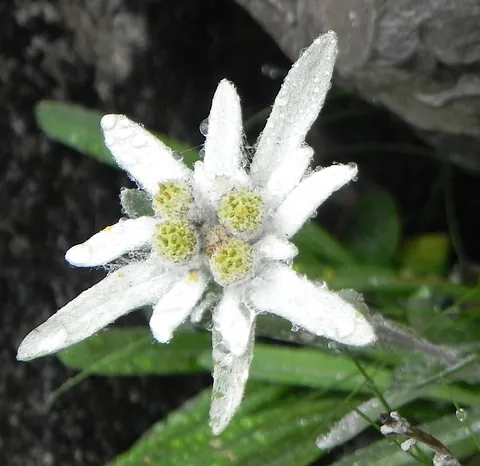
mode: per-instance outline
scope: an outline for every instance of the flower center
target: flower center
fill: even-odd
[[[192,193],[190,187],[185,183],[177,181],[171,181],[159,184],[159,190],[152,200],[152,204],[156,214],[161,217],[168,218],[181,218],[187,213],[192,203]]]
[[[161,224],[157,225],[154,240],[155,247],[158,254],[168,260],[175,263],[181,263],[191,258],[196,251],[198,242],[197,234],[194,228],[185,220],[167,221]]]
[[[252,269],[253,257],[252,247],[246,242],[232,236],[228,232],[225,228],[219,225],[211,229],[207,234],[205,238],[205,250],[209,259],[210,268],[213,276],[216,282],[223,286],[232,284],[246,277]]]
[[[264,204],[261,197],[247,190],[238,190],[224,196],[220,202],[218,213],[218,217],[221,223],[231,231],[235,233],[253,233],[259,229],[262,222],[264,211]]]

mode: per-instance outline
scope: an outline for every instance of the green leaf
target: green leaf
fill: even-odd
[[[436,420],[419,426],[422,430],[431,434],[440,440],[457,458],[462,459],[478,451],[478,448],[472,435],[466,427],[465,423],[460,422],[455,415],[448,415]],[[409,454],[403,451],[397,444],[392,444],[391,439],[383,439],[359,450],[353,454],[333,463],[333,466],[350,466],[354,464],[357,466],[384,466],[388,464],[390,466],[410,466],[416,463]],[[468,418],[473,431],[477,436],[480,432],[480,409],[474,409],[469,414]]]
[[[325,230],[313,222],[309,222],[302,227],[298,233],[294,236],[293,241],[299,249],[299,255],[296,262],[300,271],[305,272],[304,265],[308,267],[307,263],[313,263],[318,264],[319,260],[336,265],[344,265],[355,264],[357,261],[354,256]]]
[[[206,333],[177,333],[171,343],[166,345],[154,343],[148,329],[140,328],[112,329],[84,341],[60,353],[60,359],[68,366],[82,371],[77,375],[69,380],[57,391],[56,395],[62,393],[90,375],[158,375],[201,372],[212,368],[210,335]],[[304,386],[341,391],[353,391],[363,384],[364,380],[352,360],[342,355],[331,355],[318,350],[280,347],[256,343],[249,379],[279,384]],[[468,390],[453,386],[447,387],[442,386],[431,390],[426,397],[433,399],[449,400],[453,397],[466,405],[480,403],[480,396]],[[391,372],[372,365],[363,365],[381,391],[387,390]],[[360,391],[366,394],[370,392],[367,386],[363,386]]]
[[[124,212],[131,218],[137,218],[143,216],[147,216],[154,217],[154,210],[152,206],[152,202],[147,193],[144,190],[123,188],[120,192],[120,201]]]
[[[211,391],[209,388],[187,402],[179,409],[169,414],[167,419],[153,425],[135,445],[125,454],[114,460],[112,464],[124,465],[143,464],[142,460],[148,461],[152,452],[152,443],[158,448],[167,448],[174,451],[182,447],[183,443],[192,432],[203,431],[206,439],[213,439],[208,426],[208,415],[211,399]],[[285,388],[253,383],[247,383],[246,396],[238,412],[239,416],[257,411],[262,407],[275,401],[285,393]]]
[[[423,287],[437,293],[441,296],[450,296],[460,298],[467,296],[472,299],[476,298],[480,298],[480,287],[476,289],[462,285],[450,282],[437,276],[418,277],[396,271],[392,269],[384,267],[367,265],[351,265],[340,267],[318,267],[317,275],[310,278],[318,278],[327,281],[330,287],[337,290],[346,289],[354,289],[358,292],[374,292],[398,294],[402,294],[405,298]]]
[[[405,242],[401,255],[400,260],[402,267],[418,274],[429,274],[442,275],[446,269],[451,251],[451,243],[447,234],[427,234],[418,236],[411,238]]]
[[[384,189],[378,186],[371,186],[362,191],[355,206],[351,209],[347,229],[348,233],[345,239],[345,243],[349,250],[356,254],[364,263],[375,265],[387,265],[391,263],[398,248],[400,237],[400,221],[397,208],[393,199]]]
[[[198,355],[203,351],[209,350],[211,346],[211,339],[208,333],[177,333],[170,343],[162,344],[154,342],[149,329],[143,328],[116,328],[103,332],[60,352],[59,357],[64,364],[74,369],[87,370],[91,374],[96,374],[116,376],[151,374],[158,375],[164,374],[202,372],[202,367],[197,364]]]
[[[197,466],[249,465],[263,455],[270,457],[269,450],[280,456],[278,463],[258,463],[263,464],[287,465],[292,463],[281,459],[294,447],[309,450],[308,460],[294,463],[301,466],[324,454],[314,446],[313,434],[325,426],[330,417],[329,412],[335,404],[330,400],[310,401],[299,396],[289,400],[278,398],[285,392],[268,386],[260,388],[252,393],[249,386],[244,402],[227,430],[219,436],[215,437],[210,432],[207,419],[210,392],[204,392],[196,399],[169,416],[166,421],[157,424],[127,452],[111,462],[108,466],[138,466],[148,464],[158,464],[164,466],[183,464],[191,464]]]
[[[72,103],[45,100],[38,103],[35,108],[35,115],[38,125],[49,137],[101,162],[116,167],[117,166],[111,154],[104,144],[103,137],[100,127],[100,119],[105,113],[83,107]],[[165,144],[174,151],[183,154],[186,165],[192,165],[198,158],[198,153],[187,146],[162,134],[153,133]]]
[[[58,356],[65,365],[82,372],[67,380],[53,395],[58,396],[65,392],[91,375],[123,376],[148,374],[154,375],[197,373],[205,371],[197,362],[198,355],[211,346],[210,334],[204,333],[177,333],[169,344],[161,344],[154,342],[149,330],[145,328],[118,328],[103,332],[60,352]]]
[[[256,343],[249,375],[250,380],[280,384],[296,385],[346,392],[358,390],[362,393],[372,393],[354,362],[345,356],[328,354],[318,350],[299,348],[288,348]],[[420,397],[451,402],[452,398],[466,405],[473,405],[480,404],[480,394],[453,385],[436,387],[431,382],[431,389],[426,393],[418,393]],[[384,392],[389,386],[391,371],[369,364],[362,363],[362,366],[366,371],[380,391]],[[199,358],[199,363],[206,368],[210,369],[212,365],[211,351],[204,351]]]

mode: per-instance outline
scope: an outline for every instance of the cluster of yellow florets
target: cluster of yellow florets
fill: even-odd
[[[256,194],[247,190],[238,190],[226,195],[221,201],[218,212],[219,221],[226,227],[234,233],[245,233],[249,234],[258,231],[262,223],[264,212],[264,205],[262,199]]]
[[[211,271],[216,281],[221,285],[228,285],[239,281],[247,276],[251,272],[253,259],[252,246],[246,242],[238,238],[232,236],[225,227],[218,225],[208,231],[204,239],[205,250],[209,261]]]
[[[197,234],[193,226],[186,220],[169,220],[157,225],[155,236],[155,245],[158,254],[174,263],[181,263],[191,258],[195,253],[197,248],[198,238]]]
[[[184,183],[176,181],[172,181],[159,184],[159,191],[153,198],[152,203],[155,213],[162,218],[174,219],[172,218],[182,218],[187,214],[191,207],[193,198],[190,187]]]
[[[157,226],[154,241],[156,252],[162,257],[174,263],[183,263],[192,258],[201,246],[209,262],[211,272],[216,282],[223,286],[238,282],[250,274],[253,262],[253,249],[251,245],[235,235],[256,233],[260,228],[263,220],[264,210],[264,204],[260,196],[248,190],[236,190],[224,196],[220,203],[217,215],[220,223],[208,229],[207,233],[200,239],[197,233],[197,227],[187,218],[191,208],[193,200],[192,192],[189,186],[182,182],[172,181],[160,184],[158,193],[153,197],[152,204],[157,216],[166,220]]]
[[[152,205],[156,215],[165,221],[157,225],[154,240],[156,251],[160,256],[174,263],[181,263],[186,261],[193,257],[198,248],[198,235],[193,224],[186,219],[186,217],[191,207],[193,199],[192,193],[190,188],[186,183],[177,181],[170,181],[159,184],[159,188],[158,193],[152,198]]]

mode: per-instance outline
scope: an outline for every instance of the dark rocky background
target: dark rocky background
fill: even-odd
[[[34,125],[33,106],[38,100],[48,98],[73,101],[109,112],[122,112],[195,147],[203,142],[197,126],[208,113],[210,99],[218,81],[225,76],[235,82],[241,95],[246,119],[271,104],[290,62],[270,36],[233,0],[144,0],[140,1],[62,0],[1,0],[0,5],[0,425],[0,464],[5,466],[70,465],[100,465],[126,449],[148,427],[209,383],[209,377],[129,378],[91,378],[49,406],[47,396],[71,374],[52,356],[26,365],[15,362],[15,350],[24,335],[58,308],[101,277],[101,272],[68,268],[63,259],[64,250],[118,219],[119,213],[118,190],[129,183],[125,175],[47,140]],[[373,108],[353,97],[331,99],[324,115],[352,114],[327,125],[318,125],[311,136],[318,153],[328,159],[357,161],[362,171],[362,184],[371,179],[387,188],[397,197],[407,232],[446,230],[443,200],[432,188],[441,166],[435,157],[397,117]],[[460,218],[460,230],[469,256],[478,259],[480,250],[476,240],[478,184],[476,176],[455,168],[454,173],[456,202]],[[429,155],[412,155],[402,149],[407,144]],[[355,191],[333,201],[346,204]],[[426,218],[424,208],[431,201]]]

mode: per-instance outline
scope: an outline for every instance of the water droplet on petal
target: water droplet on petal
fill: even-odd
[[[180,152],[175,151],[171,153],[173,157],[176,161],[182,162],[184,157],[183,158],[183,154]]]
[[[207,136],[208,132],[208,128],[209,124],[208,122],[208,118],[206,118],[200,123],[199,128],[200,133],[205,137]]]
[[[468,417],[468,413],[462,408],[460,408],[456,410],[456,415],[457,419],[461,422],[465,422],[466,421]]]
[[[202,147],[199,151],[199,156],[202,160],[205,156],[205,149],[203,148]]]
[[[291,331],[294,332],[298,332],[300,328],[299,326],[294,324],[293,326],[292,324]]]
[[[113,128],[116,124],[117,120],[117,116],[113,114],[107,114],[102,117],[101,121],[101,125],[104,130],[108,130],[113,129]]]
[[[328,349],[334,352],[340,352],[340,348],[338,343],[334,341],[329,341],[327,345]]]

